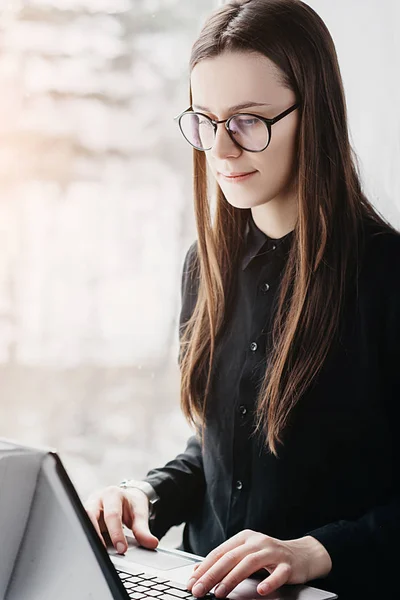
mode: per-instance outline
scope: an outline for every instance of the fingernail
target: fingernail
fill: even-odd
[[[190,592],[190,587],[195,583],[196,579],[197,578],[191,577],[193,578],[190,578],[187,584],[187,588],[189,589]]]
[[[197,596],[202,597],[205,595],[205,588],[203,584],[201,583],[197,583],[193,588],[192,593],[193,593]]]
[[[118,542],[116,546],[117,552],[121,554],[125,553],[125,545],[123,543],[119,542]]]
[[[263,585],[259,587],[259,593],[262,594],[266,594],[268,592],[269,588],[267,584],[263,584]]]
[[[216,595],[220,598],[226,597],[227,593],[227,590],[225,585],[224,584],[220,584],[216,587],[215,591],[215,595]]]

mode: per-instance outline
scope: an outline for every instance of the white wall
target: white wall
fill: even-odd
[[[376,207],[394,224],[400,229],[400,38],[399,34],[400,20],[400,3],[396,0],[337,0],[333,2],[326,0],[311,0],[308,4],[322,17],[331,33],[336,46],[347,98],[350,132],[353,145],[360,159],[365,190]]]

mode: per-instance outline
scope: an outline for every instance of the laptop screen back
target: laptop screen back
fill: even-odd
[[[54,453],[44,452],[25,530],[4,600],[84,600],[126,600],[128,596],[78,497],[58,456]]]

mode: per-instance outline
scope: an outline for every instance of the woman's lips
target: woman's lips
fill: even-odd
[[[248,179],[254,174],[258,171],[254,171],[254,172],[247,173],[243,175],[239,175],[229,176],[219,173],[219,174],[225,181],[232,182],[232,183],[244,181]]]

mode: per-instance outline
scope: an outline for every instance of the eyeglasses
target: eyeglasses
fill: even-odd
[[[186,140],[197,150],[206,151],[211,149],[215,140],[218,123],[224,123],[229,135],[233,142],[243,149],[250,152],[261,152],[267,148],[271,140],[271,129],[272,125],[282,119],[301,105],[298,102],[274,118],[270,119],[262,117],[258,115],[247,113],[241,113],[230,116],[228,119],[216,121],[200,112],[194,112],[190,107],[175,117],[178,122],[181,132]]]

